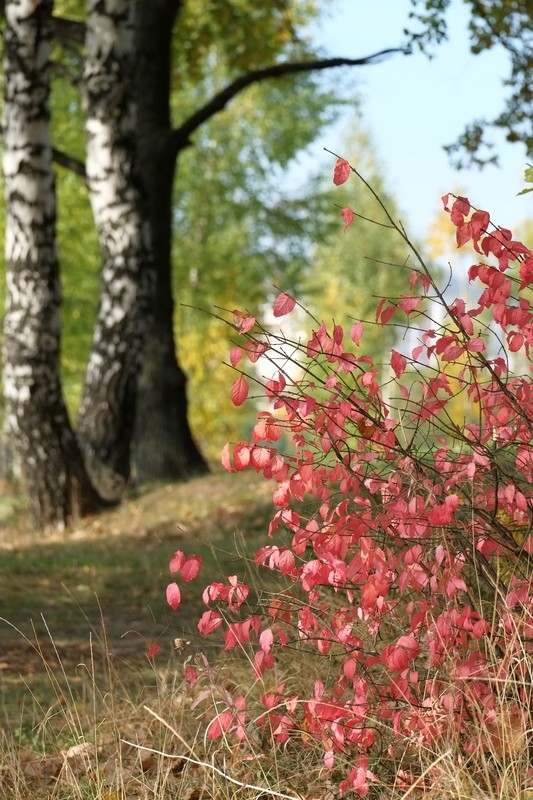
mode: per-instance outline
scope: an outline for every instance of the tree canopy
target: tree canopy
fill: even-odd
[[[530,158],[533,154],[533,46],[533,0],[464,0],[470,12],[469,30],[471,49],[474,54],[479,54],[499,46],[503,48],[509,56],[510,70],[504,84],[508,91],[504,109],[494,120],[478,119],[471,122],[456,142],[446,147],[456,166],[460,168],[471,163],[480,167],[488,163],[498,163],[498,154],[487,133],[491,127],[502,130],[508,142],[523,142]],[[451,0],[411,0],[413,9],[410,15],[414,23],[419,22],[421,27],[407,31],[411,46],[430,53],[433,45],[438,44],[447,38],[448,32],[447,16]]]

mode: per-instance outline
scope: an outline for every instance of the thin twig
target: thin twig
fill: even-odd
[[[201,761],[187,756],[166,753],[162,751],[122,739],[123,744],[154,753],[167,758],[184,760],[195,765],[203,767],[213,771],[228,781],[241,787],[265,793],[283,800],[302,800],[301,796],[285,794],[269,788],[242,782],[230,776],[212,764],[208,762]],[[174,735],[183,742],[182,738],[178,733],[168,722],[147,706],[143,706],[143,709],[153,716],[157,720],[162,724]]]

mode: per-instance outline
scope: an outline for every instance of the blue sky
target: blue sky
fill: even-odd
[[[360,96],[362,117],[372,137],[381,166],[405,216],[404,222],[414,234],[423,237],[441,207],[440,196],[446,192],[459,190],[468,196],[473,204],[490,211],[494,223],[512,228],[533,214],[533,194],[517,197],[517,192],[523,188],[523,173],[526,166],[525,148],[520,144],[508,145],[500,134],[495,134],[501,166],[457,172],[450,165],[442,146],[454,141],[467,123],[484,116],[490,118],[501,112],[505,95],[501,80],[507,76],[509,68],[507,57],[502,48],[477,56],[470,55],[467,30],[468,14],[462,0],[453,0],[449,15],[450,41],[434,48],[435,57],[431,60],[420,54],[409,56],[392,56],[381,64],[339,72],[345,88]],[[404,29],[409,23],[410,0],[331,0],[329,17],[313,34],[313,38],[332,55],[358,57],[402,43]],[[321,148],[325,146],[350,158],[350,152],[345,149],[346,122],[329,130],[313,148],[311,156],[315,162],[322,159]]]

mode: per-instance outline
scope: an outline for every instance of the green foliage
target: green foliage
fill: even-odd
[[[316,243],[328,241],[328,232],[337,227],[336,211],[325,190],[304,188],[298,194],[285,191],[287,169],[293,169],[295,156],[310,145],[334,118],[343,100],[333,76],[302,74],[253,85],[194,134],[194,146],[179,155],[174,210],[173,278],[176,301],[175,327],[181,361],[189,376],[191,422],[197,439],[207,452],[218,457],[220,440],[242,435],[246,420],[230,403],[222,387],[227,383],[223,362],[231,345],[228,330],[208,314],[216,307],[231,308],[244,301],[252,314],[261,315],[263,299],[276,284],[293,291],[310,284],[307,275]],[[173,124],[178,125],[239,74],[281,60],[300,59],[313,56],[303,36],[305,25],[319,14],[319,4],[311,0],[278,0],[265,6],[248,0],[213,0],[209,3],[187,0],[179,14],[173,35],[173,64],[171,104]],[[64,389],[69,409],[74,416],[79,403],[98,301],[100,257],[86,190],[81,177],[58,167],[58,243],[63,288],[62,337]],[[54,147],[82,161],[84,157],[84,125],[82,105],[77,81],[83,69],[82,51],[55,43],[52,107]],[[77,0],[62,0],[56,4],[56,15],[83,21],[87,9]],[[369,257],[386,257],[387,246],[373,251]],[[316,258],[326,258],[327,245],[321,246]]]
[[[84,373],[90,349],[98,302],[100,263],[99,249],[87,192],[84,182],[79,176],[66,169],[57,167],[57,243],[60,262],[63,300],[61,309],[62,331],[62,371],[63,387],[66,403],[74,418],[81,396]],[[83,111],[79,92],[67,77],[81,71],[81,63],[74,52],[56,46],[56,57],[61,60],[62,70],[55,69],[52,91],[52,137],[53,145],[70,156],[83,160],[85,143]]]
[[[72,415],[76,413],[81,397],[84,372],[90,350],[98,300],[100,261],[99,249],[86,190],[79,177],[66,170],[59,169],[57,183],[58,205],[58,219],[57,234],[61,273],[63,300],[61,309],[62,329],[62,376],[65,399]]]
[[[358,189],[356,206],[352,208],[356,215],[353,223],[342,236],[338,232],[343,223],[339,212],[335,230],[316,247],[311,269],[305,287],[306,293],[305,304],[310,307],[317,318],[347,327],[357,320],[366,321],[363,340],[364,352],[369,354],[377,364],[390,359],[388,351],[393,344],[396,336],[394,328],[374,324],[374,314],[377,300],[385,295],[393,296],[405,291],[407,281],[405,273],[408,251],[393,229],[382,226],[386,221],[382,210],[370,191],[361,185]],[[361,129],[360,123],[356,122],[341,153],[364,172],[395,218],[400,220],[401,214],[393,198],[387,192],[382,170],[376,161],[369,135]],[[331,186],[331,205],[346,206],[353,204],[353,194],[345,187],[335,189]]]
[[[243,72],[274,62],[280,55],[286,56],[287,47],[299,37],[301,30],[318,11],[318,4],[312,0],[272,0],[268,3],[258,3],[253,0],[210,0],[206,7],[206,0],[186,0],[179,16],[174,51],[176,70],[180,86],[185,82],[197,83],[210,75],[213,53],[231,69]]]
[[[290,92],[289,82],[260,85],[240,97],[221,115],[202,128],[196,138],[195,147],[184,152],[180,159],[176,189],[174,251],[173,255],[175,295],[177,299],[176,332],[182,362],[188,374],[191,394],[195,399],[189,412],[195,435],[206,452],[217,458],[223,437],[232,439],[242,435],[243,414],[233,407],[224,388],[227,382],[226,368],[222,364],[231,346],[229,329],[208,314],[217,308],[234,308],[241,296],[251,314],[261,315],[264,298],[276,284],[296,291],[304,279],[313,245],[325,235],[333,220],[331,201],[323,193],[305,190],[299,195],[281,189],[286,181],[283,169],[299,151],[309,143],[329,120],[333,98],[308,78],[303,81],[304,91]]]

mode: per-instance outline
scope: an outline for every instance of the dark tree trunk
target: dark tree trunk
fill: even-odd
[[[151,276],[151,244],[136,167],[136,111],[134,101],[135,38],[133,13],[136,4],[128,0],[89,0],[84,78],[87,121],[87,182],[103,260],[99,311],[86,376],[78,424],[78,436],[92,481],[105,498],[119,499],[130,476],[131,444],[134,424],[137,376],[147,323],[149,284]]]
[[[139,160],[153,234],[153,250],[155,269],[155,284],[154,301],[138,384],[137,413],[134,440],[135,475],[138,482],[163,481],[181,479],[207,471],[207,465],[191,434],[187,413],[186,378],[177,361],[173,325],[174,305],[172,287],[171,247],[172,241],[172,193],[178,148],[172,136],[169,103],[170,97],[171,41],[173,24],[181,6],[181,0],[140,0],[137,30],[139,62],[137,77]]]
[[[6,435],[15,445],[21,459],[34,521],[39,526],[64,526],[72,515],[94,509],[101,504],[88,479],[62,396],[59,373],[60,333],[59,312],[60,294],[55,235],[56,200],[50,136],[49,95],[49,72],[52,0],[31,4],[8,0],[5,7],[6,22],[4,56],[4,144],[3,165],[5,178],[7,290],[4,324],[4,364],[3,377],[6,408]]]

